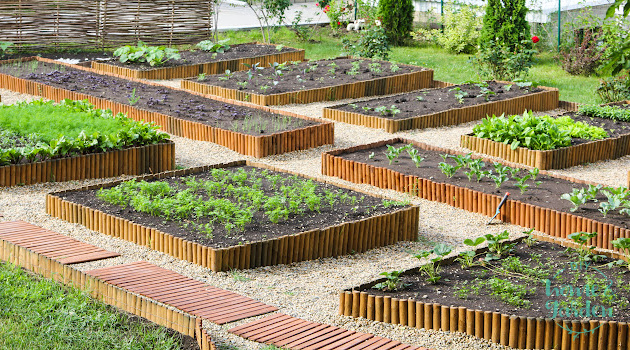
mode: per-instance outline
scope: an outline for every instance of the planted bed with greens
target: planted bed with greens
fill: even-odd
[[[145,84],[137,82],[52,63],[36,61],[13,62],[0,65],[0,72],[5,74],[59,88],[108,100],[140,109],[158,113],[215,127],[254,136],[263,135],[302,128],[320,123],[314,121],[277,114],[258,109],[230,104],[207,98],[194,94],[157,85]]]
[[[405,204],[381,199],[289,174],[246,166],[215,169],[190,176],[172,177],[157,181],[127,181],[113,187],[96,190],[71,192],[60,195],[63,199],[84,205],[187,240],[215,248],[235,246],[332,226],[347,222],[396,211]]]
[[[158,127],[151,123],[137,122],[121,114],[115,115],[109,110],[97,109],[87,101],[64,100],[60,103],[37,101],[4,106],[0,104],[0,166],[4,165],[36,162],[52,159],[148,145],[160,143],[170,139],[168,134],[157,131]]]
[[[625,228],[630,227],[630,210],[622,210],[630,207],[630,191],[624,187],[616,188],[579,184],[571,181],[541,174],[537,168],[529,169],[511,167],[498,163],[472,158],[471,154],[463,155],[451,155],[401,142],[386,144],[349,151],[343,151],[336,156],[349,161],[392,170],[402,174],[430,180],[436,183],[444,183],[502,197],[508,191],[512,200],[558,211],[568,213]],[[576,192],[582,201],[576,204],[567,197]],[[409,188],[405,191],[422,196],[422,188]],[[457,201],[466,201],[462,198],[453,198]]]
[[[574,248],[566,248],[552,243],[542,242],[530,235],[521,241],[515,242],[508,241],[508,232],[495,233],[473,239],[465,239],[465,244],[474,247],[487,243],[489,249],[461,252],[452,263],[442,259],[451,252],[451,247],[439,244],[429,251],[414,253],[417,258],[429,257],[430,262],[418,268],[401,273],[400,271],[383,272],[386,281],[364,285],[357,289],[374,295],[389,296],[400,300],[409,299],[426,303],[436,303],[447,306],[494,312],[525,317],[548,318],[559,320],[603,320],[625,322],[630,321],[630,276],[627,262],[596,254],[585,244],[596,235],[580,232],[569,237],[578,245]],[[614,243],[629,246],[630,239],[619,239]]]

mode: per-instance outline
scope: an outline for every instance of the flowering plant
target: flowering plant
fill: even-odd
[[[539,37],[537,36],[532,36],[532,41],[534,44],[539,42]]]
[[[330,0],[325,2],[321,1],[315,5],[320,7],[329,19],[332,28],[336,30],[342,26],[344,16],[349,13],[353,5],[342,0]]]

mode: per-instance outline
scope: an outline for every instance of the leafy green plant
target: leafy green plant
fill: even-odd
[[[527,231],[522,232],[527,235],[523,240],[529,248],[537,244],[538,242],[538,241],[533,235],[533,233],[534,229],[531,229]]]
[[[493,163],[496,174],[490,174],[489,176],[495,183],[496,188],[500,188],[500,187],[504,182],[508,180],[508,173],[510,168],[499,163]]]
[[[10,42],[0,41],[0,58],[4,57],[8,51],[9,49],[13,44],[14,43]]]
[[[622,108],[618,106],[611,105],[607,106],[589,105],[584,105],[579,107],[579,113],[588,116],[614,120],[621,121],[630,121],[630,110]]]
[[[358,41],[352,41],[347,38],[342,38],[342,43],[344,50],[351,54],[349,55],[370,58],[378,58],[384,60],[388,60],[391,50],[387,34],[383,26],[378,26],[369,24],[368,27],[361,31]],[[353,68],[354,69],[349,72],[359,72]]]
[[[443,162],[439,162],[438,166],[443,174],[449,178],[451,178],[454,176],[456,172],[459,168],[450,164]]]
[[[442,267],[440,265],[445,256],[451,253],[452,248],[442,243],[438,243],[432,250],[426,251],[421,252],[414,256],[418,259],[426,258],[432,254],[436,254],[436,257],[430,259],[430,263],[423,265],[419,267],[419,271],[426,276],[426,281],[432,284],[437,283],[441,278],[440,272]]]
[[[390,41],[395,44],[399,44],[409,39],[410,33],[413,29],[414,9],[413,2],[410,0],[383,0],[378,2],[378,15],[381,21],[386,34]]]
[[[124,63],[128,62],[135,63],[147,63],[151,66],[159,66],[170,60],[177,60],[181,58],[178,49],[168,48],[164,46],[147,46],[143,41],[138,41],[137,46],[126,45],[115,50],[113,54],[115,57],[119,57],[119,62]]]
[[[223,53],[231,48],[226,43],[231,39],[227,38],[229,39],[220,40],[216,42],[214,42],[210,40],[206,40],[199,42],[196,46],[203,51],[219,53]]]
[[[454,96],[457,99],[458,103],[463,104],[464,102],[464,98],[468,96],[468,92],[464,91],[462,91],[460,87],[457,87],[449,89],[449,93],[451,91],[455,91]]]
[[[604,218],[610,210],[616,210],[622,205],[622,201],[628,196],[628,192],[626,188],[622,187],[616,189],[610,187],[602,188],[600,192],[606,196],[608,200],[607,202],[601,202],[598,210],[603,214]]]
[[[401,271],[394,271],[390,272],[383,272],[378,274],[386,277],[386,281],[378,283],[372,287],[385,292],[403,290],[409,285],[402,282],[400,278]]]
[[[231,70],[227,69],[226,69],[224,73],[224,76],[219,77],[218,79],[224,81],[226,81],[230,79],[234,74]]]
[[[419,168],[421,163],[424,159],[424,158],[419,155],[419,151],[416,149],[412,147],[406,150],[417,168]]]
[[[128,97],[128,101],[129,105],[133,106],[134,105],[139,101],[139,97],[137,96],[136,95],[136,88],[133,88],[131,95]]]
[[[474,135],[481,138],[485,138],[511,145],[512,150],[520,146],[535,150],[550,150],[571,145],[571,136],[592,139],[602,138],[607,136],[606,132],[602,129],[597,127],[592,127],[580,122],[574,122],[569,117],[563,118],[553,118],[548,116],[538,117],[533,116],[530,112],[526,112],[521,116],[511,116],[507,117],[503,116],[498,117],[484,118],[480,124],[476,125],[473,129]]]
[[[525,182],[531,178],[531,174],[529,174],[522,177],[517,177],[513,176],[513,180],[514,178],[516,181],[515,186],[518,187],[522,195],[523,194],[526,192],[530,185]]]
[[[483,235],[488,243],[488,248],[490,252],[496,254],[496,257],[500,258],[506,254],[508,254],[513,251],[514,247],[517,243],[512,243],[505,241],[509,238],[509,234],[507,230],[506,230],[496,235],[489,234]]]
[[[599,256],[593,255],[592,250],[593,252],[594,247],[588,245],[588,241],[596,237],[598,233],[596,232],[575,232],[568,235],[567,237],[577,244],[578,244],[578,248],[576,251],[580,260],[585,261],[597,260]]]
[[[392,105],[392,106],[388,108],[387,106],[381,106],[374,108],[374,111],[380,113],[381,115],[394,117],[394,116],[402,111],[395,106],[397,105]]]
[[[391,145],[386,145],[388,150],[386,153],[386,157],[388,158],[389,162],[390,166],[394,160],[397,162],[396,158],[398,158],[401,153],[405,150],[407,150],[411,148],[411,144],[410,144],[397,148]]]
[[[630,238],[618,238],[612,241],[613,246],[621,251],[626,257],[630,259]],[[630,265],[627,261],[620,259],[613,263],[618,266],[625,266],[629,271],[630,269]]]
[[[589,198],[589,194],[585,190],[584,188],[578,189],[574,188],[571,193],[566,193],[561,195],[561,199],[568,200],[573,204],[573,208],[570,209],[571,212],[574,212],[578,210],[580,206],[585,204]]]
[[[506,45],[494,40],[485,41],[488,44],[482,46],[475,57],[471,58],[469,62],[477,69],[478,75],[482,78],[488,78],[494,80],[509,81],[513,81],[527,77],[529,70],[533,64],[533,58],[536,51],[528,47],[529,41],[525,40],[521,41],[520,45],[513,49],[508,48]]]

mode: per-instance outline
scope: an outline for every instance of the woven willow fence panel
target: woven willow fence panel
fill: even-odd
[[[106,0],[0,0],[0,41],[8,41],[14,43],[13,49],[21,50],[28,49],[59,48],[64,46],[90,48],[100,48],[118,46],[140,40],[150,44],[171,45],[195,43],[208,38],[211,30],[211,0],[128,0],[124,1]]]

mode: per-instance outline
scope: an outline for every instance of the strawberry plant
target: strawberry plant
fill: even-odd
[[[438,243],[432,250],[420,252],[420,253],[413,256],[419,259],[426,258],[432,254],[436,254],[436,257],[430,259],[430,263],[423,265],[419,267],[419,271],[426,276],[426,281],[432,284],[436,284],[441,278],[440,274],[441,266],[441,262],[443,261],[444,257],[451,253],[452,248],[442,243]]]
[[[392,291],[396,291],[405,289],[409,285],[402,282],[400,278],[401,271],[394,271],[390,272],[383,272],[378,275],[385,276],[386,280],[377,284],[372,287],[385,292]]]
[[[196,46],[200,49],[204,51],[219,53],[223,53],[228,50],[229,50],[230,46],[226,44],[230,39],[228,38],[229,39],[220,40],[216,42],[214,42],[210,40],[206,40],[199,42]]]
[[[115,57],[119,57],[119,61],[122,63],[147,63],[151,66],[159,66],[170,60],[179,60],[181,57],[177,49],[168,48],[164,46],[147,46],[143,41],[138,41],[137,46],[126,45],[115,50],[113,54]]]

